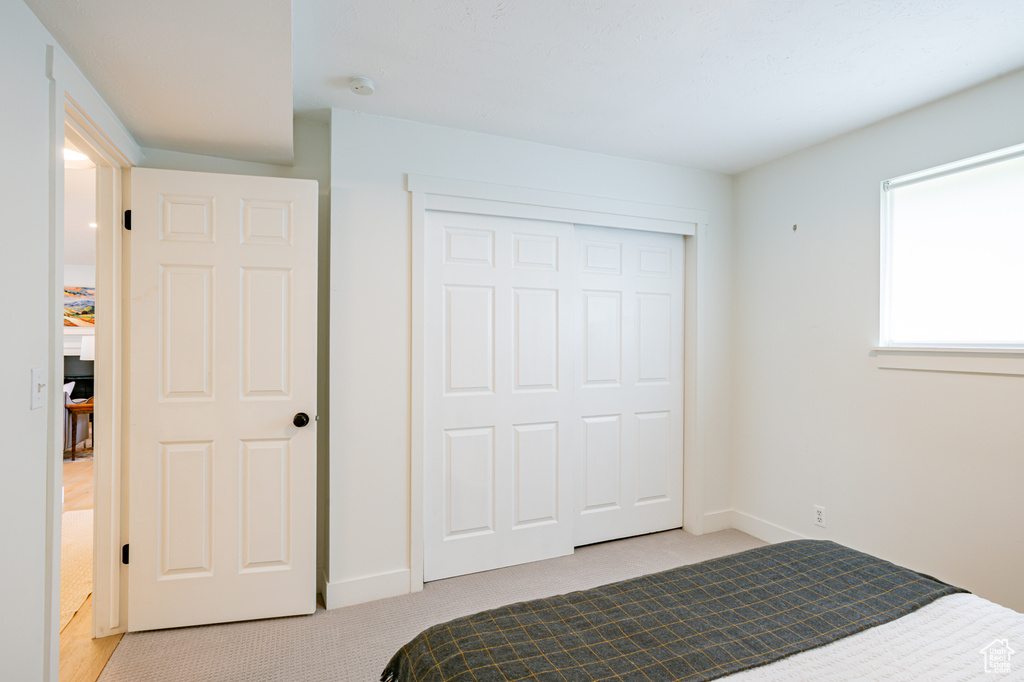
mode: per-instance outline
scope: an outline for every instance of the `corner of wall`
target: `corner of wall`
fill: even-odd
[[[768,543],[776,543],[799,539],[808,537],[797,532],[735,509],[728,509],[707,513],[704,517],[704,524],[703,533],[709,533],[731,529],[738,530]]]

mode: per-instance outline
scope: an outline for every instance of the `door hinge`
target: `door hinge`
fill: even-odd
[[[124,544],[122,547],[122,553],[121,560],[124,565],[129,565],[129,544]]]
[[[124,215],[124,225],[125,229],[130,231],[132,229],[131,224],[131,210],[125,210]]]

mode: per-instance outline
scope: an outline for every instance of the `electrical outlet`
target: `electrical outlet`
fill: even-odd
[[[814,525],[822,527],[827,527],[826,525],[825,508],[820,505],[814,505]]]

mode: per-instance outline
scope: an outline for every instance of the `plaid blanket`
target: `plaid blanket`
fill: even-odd
[[[381,682],[450,682],[634,680],[707,680],[771,662],[893,620],[946,595],[965,591],[830,541],[798,540],[769,546],[579,592],[505,606],[428,628],[401,649],[382,672]]]

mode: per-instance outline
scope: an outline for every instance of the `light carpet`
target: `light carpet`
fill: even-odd
[[[60,629],[63,630],[88,597],[92,589],[93,510],[85,510],[62,513],[61,573]]]
[[[590,588],[761,546],[766,543],[733,529],[698,537],[676,530],[579,548],[574,555],[429,583],[422,592],[329,611],[318,609],[314,615],[129,634],[122,639],[100,678],[100,682],[197,681],[308,681],[375,682],[394,652],[421,631],[434,624],[506,604]]]

